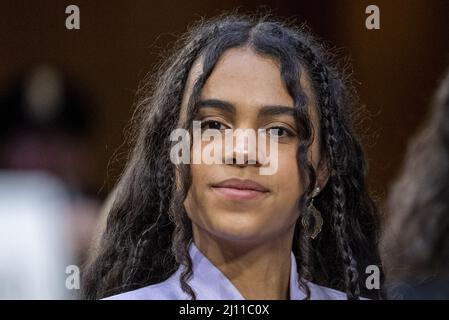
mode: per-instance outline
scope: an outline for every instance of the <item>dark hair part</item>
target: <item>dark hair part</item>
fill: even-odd
[[[410,143],[408,149],[403,170],[400,177],[393,185],[388,202],[388,210],[389,217],[386,221],[381,242],[381,251],[385,266],[386,282],[389,287],[402,281],[419,282],[431,277],[449,277],[449,108],[449,69],[445,78],[435,96],[431,115],[423,127]]]
[[[119,183],[115,202],[109,216],[98,257],[85,271],[83,281],[85,298],[99,298],[160,282],[166,279],[182,264],[186,267],[181,276],[181,288],[195,300],[195,294],[187,283],[192,274],[192,262],[187,251],[192,237],[191,222],[182,206],[191,182],[189,166],[176,168],[170,161],[170,134],[179,124],[181,102],[188,75],[194,62],[201,56],[203,60],[203,71],[194,84],[188,105],[187,120],[181,125],[189,129],[196,112],[196,102],[202,88],[222,54],[230,48],[248,46],[257,53],[271,57],[279,63],[282,78],[289,93],[293,98],[297,124],[300,134],[296,160],[306,189],[299,202],[299,212],[304,213],[316,181],[316,173],[307,156],[307,152],[313,140],[313,128],[309,116],[309,99],[298,83],[302,72],[310,79],[319,109],[323,156],[327,159],[330,179],[314,203],[324,216],[325,224],[319,237],[313,241],[306,236],[298,219],[293,250],[297,258],[300,287],[310,296],[307,280],[345,291],[350,299],[358,299],[362,285],[364,269],[368,264],[379,264],[377,249],[377,225],[375,205],[368,195],[365,184],[365,165],[362,149],[351,128],[350,113],[354,100],[343,79],[331,65],[329,53],[303,28],[298,28],[264,17],[226,15],[207,22],[201,22],[179,41],[173,53],[161,66],[149,81],[144,95],[139,104],[138,132],[131,158]],[[179,169],[182,184],[178,185],[174,176]],[[368,290],[364,295],[373,296]]]

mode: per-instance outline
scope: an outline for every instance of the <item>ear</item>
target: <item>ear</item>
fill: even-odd
[[[319,161],[316,173],[317,175],[317,179],[316,186],[320,187],[321,190],[323,190],[327,183],[329,179],[330,175],[330,168],[329,163],[327,157],[321,157],[320,161]]]

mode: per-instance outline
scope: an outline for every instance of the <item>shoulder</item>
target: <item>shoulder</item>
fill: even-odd
[[[326,287],[309,282],[308,285],[310,289],[310,295],[311,293],[310,299],[313,300],[344,300],[348,299],[346,293],[327,287]]]
[[[105,298],[102,300],[175,300],[186,299],[186,295],[180,288],[177,280],[176,273],[169,278],[162,282],[144,287],[131,291],[126,292]]]
[[[313,300],[347,300],[347,294],[344,292],[334,289],[327,287],[326,287],[309,282],[308,285],[310,289],[311,295],[310,299]],[[360,296],[360,300],[370,300],[368,299]]]

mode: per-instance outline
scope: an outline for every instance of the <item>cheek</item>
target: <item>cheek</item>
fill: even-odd
[[[299,214],[297,207],[299,197],[301,196],[303,189],[301,182],[296,160],[296,146],[292,147],[288,146],[279,149],[279,167],[277,173],[274,177],[276,180],[276,184],[278,189],[278,193],[276,198],[277,208],[277,212],[285,212],[285,219],[291,222],[298,218]]]
[[[191,174],[192,179],[190,188],[188,193],[184,202],[184,206],[187,213],[190,219],[194,221],[197,221],[202,212],[207,211],[206,208],[208,205],[207,197],[204,196],[205,190],[207,187],[208,180],[210,176],[214,172],[211,172],[213,166],[201,164],[196,165],[192,164],[190,168]]]
[[[284,197],[289,197],[297,199],[301,194],[303,189],[302,186],[299,172],[296,159],[296,145],[294,146],[281,146],[279,149],[278,161],[279,165],[276,177],[278,185]]]
[[[196,212],[199,204],[198,203],[196,187],[198,184],[198,176],[201,171],[200,169],[199,171],[196,165],[191,165],[191,172],[192,178],[191,185],[185,200],[184,202],[184,206],[187,213],[190,218],[192,219],[192,213]]]
[[[286,144],[279,144],[278,149],[277,162],[278,164],[276,173],[269,176],[264,176],[267,181],[273,190],[273,194],[270,199],[257,214],[260,219],[259,223],[264,224],[263,228],[272,233],[284,231],[294,223],[299,216],[298,207],[298,200],[302,192],[302,187],[300,183],[300,178],[296,160],[296,144],[292,143]]]

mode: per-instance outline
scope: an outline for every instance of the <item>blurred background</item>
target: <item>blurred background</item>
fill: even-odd
[[[5,258],[14,254],[6,250],[14,243],[15,256],[22,257],[19,253],[29,253],[32,243],[48,241],[48,246],[37,246],[35,250],[59,252],[53,267],[81,264],[87,257],[86,252],[98,219],[101,206],[112,189],[124,165],[128,149],[124,142],[125,132],[132,114],[136,88],[147,72],[163,57],[163,53],[188,26],[201,17],[212,17],[224,11],[238,9],[245,14],[263,6],[279,16],[307,23],[318,37],[325,40],[352,64],[352,71],[361,104],[365,105],[368,117],[360,125],[368,160],[370,188],[382,205],[390,184],[398,174],[408,140],[428,116],[432,95],[449,63],[449,0],[322,1],[270,1],[232,0],[219,2],[207,1],[98,1],[41,1],[1,0],[0,7],[0,242],[0,298],[75,298],[76,291],[67,293],[64,281],[56,283],[47,292],[37,282],[35,292],[23,285],[29,264],[35,268],[35,259],[30,255],[29,260],[18,259],[16,265],[23,265],[23,272],[15,268],[16,282],[11,280],[12,262],[8,268]],[[76,4],[80,10],[80,30],[69,30],[65,28],[66,6]],[[366,30],[366,7],[373,4],[380,8],[380,30]],[[23,238],[26,223],[33,232]],[[6,214],[17,211],[14,221]],[[42,218],[53,225],[41,226]],[[65,267],[56,270],[63,270],[60,276],[66,278]],[[35,278],[43,278],[38,272]]]

